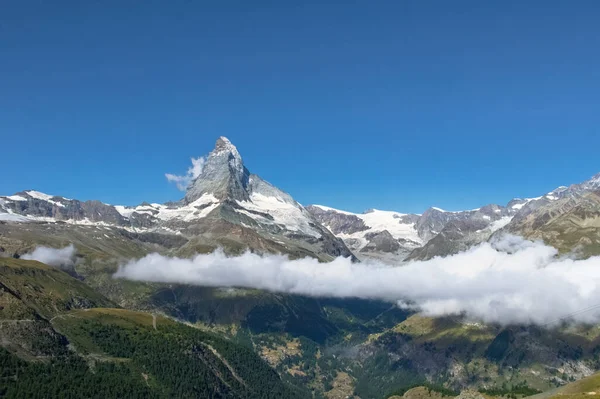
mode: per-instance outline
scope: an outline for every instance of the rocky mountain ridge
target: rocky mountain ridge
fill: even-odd
[[[545,239],[550,245],[558,244],[551,239],[557,236],[561,231],[544,234],[538,234],[537,230],[555,217],[578,210],[585,215],[578,227],[585,226],[595,228],[595,214],[600,210],[595,203],[593,193],[600,189],[600,173],[588,180],[568,187],[562,186],[540,197],[523,199],[516,198],[508,202],[506,206],[491,204],[476,209],[464,211],[447,211],[434,207],[429,208],[422,214],[406,214],[388,211],[372,210],[357,214],[319,205],[311,205],[306,207],[322,224],[339,237],[361,258],[375,258],[396,263],[407,260],[422,260],[456,253],[487,240],[499,231],[506,231],[528,237]],[[578,244],[595,245],[595,232],[579,229],[583,234],[574,244],[572,240],[561,244],[565,250],[571,250]],[[563,222],[562,228],[568,228]]]

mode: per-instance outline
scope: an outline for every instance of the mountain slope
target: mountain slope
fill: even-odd
[[[70,310],[113,305],[110,301],[96,292],[86,284],[72,277],[60,270],[35,261],[6,258],[0,258],[0,292],[2,303],[0,314],[1,319],[18,319],[26,316],[32,319],[49,319],[57,313]]]
[[[565,196],[547,205],[533,209],[526,214],[518,215],[504,230],[532,239],[541,239],[548,244],[564,252],[578,250],[582,256],[600,255],[600,190],[587,192],[581,192],[576,195]]]
[[[112,302],[94,291],[87,285],[62,271],[34,261],[27,261],[0,257],[0,345],[27,359],[39,359],[54,355],[57,348],[62,354],[65,338],[54,329],[50,322],[54,316],[60,313],[75,309],[87,309],[98,306],[113,306]]]
[[[496,391],[498,396],[519,392],[517,388],[529,387],[531,391],[544,391],[590,375],[598,368],[596,353],[599,341],[599,330],[597,326],[573,326],[549,330],[532,326],[499,326],[468,322],[458,317],[429,318],[418,315],[414,315],[383,333],[373,335],[353,349],[346,349],[345,353],[358,355],[345,355],[340,350],[340,356],[345,356],[350,363],[359,359],[362,371],[353,375],[360,381],[368,380],[370,384],[358,385],[367,393],[371,387],[379,386],[384,393],[410,385],[409,376],[419,381],[440,384],[457,391],[469,388],[492,392]],[[405,373],[406,379],[396,379],[394,374],[399,374],[399,370]]]
[[[233,343],[214,334],[201,331],[166,318],[147,313],[99,306],[113,306],[111,302],[80,281],[59,270],[34,261],[0,258],[0,397],[224,397],[257,398],[301,397],[302,393],[282,382],[276,373],[249,348]]]

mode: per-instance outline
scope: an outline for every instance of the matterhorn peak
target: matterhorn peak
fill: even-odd
[[[222,136],[217,139],[213,153],[215,153],[228,152],[233,154],[239,156],[239,153],[237,149],[231,142],[228,138]]]
[[[242,159],[236,147],[225,137],[222,136],[217,139],[214,149],[208,156],[201,172],[191,184],[186,193],[184,200],[187,203],[191,203],[206,194],[212,195],[219,200],[231,199],[240,201],[249,200],[249,195],[247,189],[249,174],[248,170],[244,166]]]

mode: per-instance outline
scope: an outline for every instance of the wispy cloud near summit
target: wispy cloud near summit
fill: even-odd
[[[177,175],[166,173],[165,176],[169,182],[175,183],[178,189],[184,192],[190,184],[196,177],[200,175],[204,167],[205,161],[205,157],[199,157],[197,158],[191,158],[192,166],[189,167],[187,171],[184,175]]]

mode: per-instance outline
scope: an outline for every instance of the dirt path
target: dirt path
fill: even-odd
[[[7,323],[13,323],[30,322],[34,322],[37,320],[25,319],[15,319],[13,320],[0,320],[0,324]]]
[[[244,380],[240,377],[239,376],[233,368],[224,357],[222,357],[220,353],[210,345],[205,343],[202,343],[225,365],[235,379],[241,384],[246,387],[248,387],[247,386]]]
[[[558,387],[538,394],[527,397],[527,399],[546,399],[559,393],[562,387]]]
[[[66,313],[62,313],[55,316],[50,319],[49,322],[52,323],[52,321],[58,318],[69,317],[76,317],[76,314],[89,311],[89,309],[79,309],[81,310],[77,310]]]

